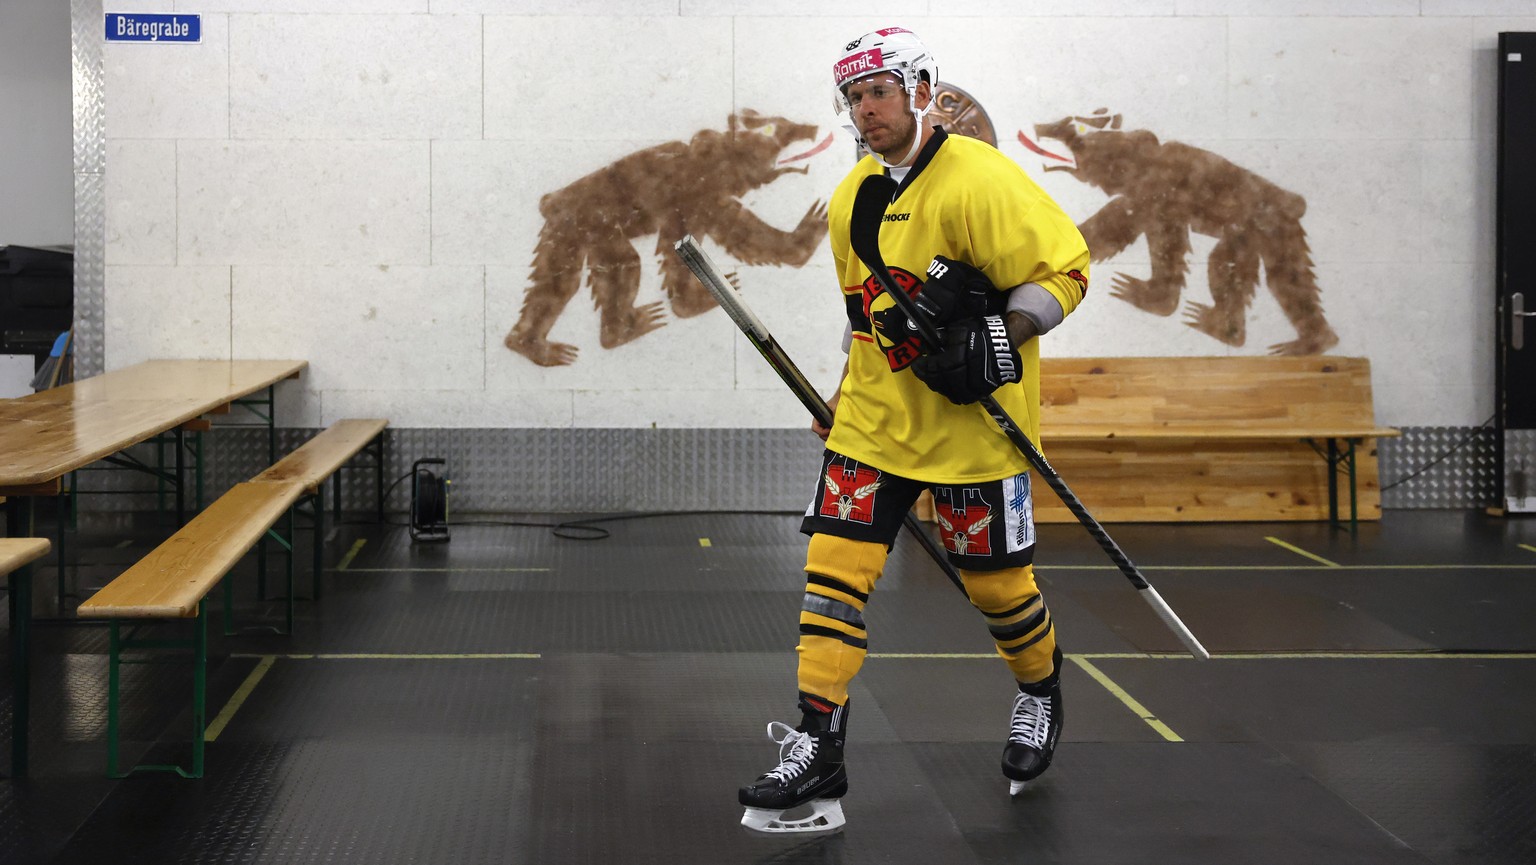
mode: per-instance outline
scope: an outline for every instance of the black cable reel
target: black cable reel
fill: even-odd
[[[431,543],[449,541],[448,518],[448,486],[450,481],[423,466],[446,466],[446,460],[442,458],[428,458],[415,461],[412,468],[411,506],[410,511],[410,535],[413,541]]]

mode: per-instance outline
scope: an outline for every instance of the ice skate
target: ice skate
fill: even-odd
[[[843,760],[843,734],[805,724],[798,730],[780,722],[771,722],[767,728],[768,736],[780,745],[780,764],[739,790],[739,802],[746,807],[740,825],[751,831],[767,834],[823,834],[839,831],[845,822],[839,799],[848,791]]]
[[[1020,691],[1015,698],[1011,715],[1009,737],[1002,756],[1002,772],[1010,780],[1010,796],[1017,796],[1025,789],[1028,783],[1046,770],[1051,762],[1063,722],[1063,713],[1059,680],[1054,676],[1048,681]]]

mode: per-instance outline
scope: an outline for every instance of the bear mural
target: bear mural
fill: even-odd
[[[519,319],[505,338],[505,346],[542,366],[569,365],[577,359],[578,347],[547,340],[551,327],[579,289],[585,272],[600,316],[599,343],[605,349],[623,345],[665,325],[665,307],[678,317],[694,316],[715,308],[715,300],[670,249],[683,235],[711,238],[740,263],[801,266],[809,260],[827,232],[826,208],[820,201],[812,203],[793,231],[783,231],[764,222],[741,204],[740,197],[788,173],[805,173],[807,168],[788,166],[823,151],[833,143],[831,133],[805,152],[782,158],[780,154],[794,142],[815,141],[817,127],[745,110],[729,117],[726,131],[702,130],[686,142],[673,141],[633,153],[541,198],[539,209],[544,218]],[[630,241],[655,234],[665,301],[636,306],[642,262]]]
[[[1121,116],[1100,108],[1092,114],[1034,125],[1034,141],[1022,131],[1017,134],[1024,147],[1047,159],[1045,171],[1064,171],[1112,196],[1109,202],[1079,225],[1095,262],[1112,258],[1145,235],[1151,256],[1151,275],[1147,280],[1116,272],[1110,295],[1155,315],[1168,316],[1178,309],[1188,270],[1191,231],[1217,239],[1207,267],[1212,304],[1190,302],[1185,305],[1185,324],[1230,346],[1242,346],[1246,338],[1246,318],[1263,268],[1265,283],[1297,335],[1296,339],[1268,347],[1272,355],[1319,355],[1337,344],[1339,339],[1325,317],[1301,219],[1307,209],[1305,199],[1216,154],[1178,142],[1161,142],[1149,130],[1121,130]],[[1038,142],[1059,141],[1058,153]]]

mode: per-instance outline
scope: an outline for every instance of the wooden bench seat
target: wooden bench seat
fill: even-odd
[[[51,548],[50,540],[41,538],[0,538],[0,576],[4,576],[29,564],[45,555]]]
[[[207,595],[268,532],[304,493],[298,482],[238,483],[169,538],[79,606],[79,617],[107,619],[110,623],[107,748],[108,777],[120,778],[134,771],[172,771],[189,778],[202,777],[206,728]],[[118,769],[121,657],[123,650],[187,648],[193,653],[192,750],[190,770],[177,765],[139,765],[125,773]],[[140,640],[135,637],[136,627],[123,636],[120,625],[125,621],[135,626],[155,620],[194,620],[190,638]],[[289,589],[289,625],[291,631],[292,585]]]
[[[384,419],[344,419],[333,424],[256,476],[253,481],[259,483],[299,484],[310,507],[303,515],[309,518],[314,537],[311,596],[318,601],[323,587],[325,521],[323,485],[328,478],[336,478],[332,498],[335,519],[339,522],[341,515],[340,469],[372,444],[373,466],[376,471],[378,520],[382,523],[384,490],[383,468],[385,461],[383,433],[389,422]],[[265,597],[265,571],[263,567],[258,584],[259,595]]]
[[[80,605],[78,614],[88,618],[195,618],[205,597],[302,495],[303,489],[299,483],[245,483],[237,484],[179,530],[175,534]]]
[[[1368,359],[1318,356],[1312,357],[1203,357],[1047,358],[1042,360],[1041,444],[1047,458],[1099,521],[1340,520],[1339,477],[1354,487],[1346,505],[1358,519],[1379,519],[1381,505],[1374,440],[1400,434],[1375,422]],[[1036,516],[1040,522],[1068,522],[1076,520],[1041,483],[1035,489]]]
[[[343,465],[383,432],[389,422],[383,419],[345,419],[335,423],[255,477],[255,481],[299,482],[309,494],[317,493],[321,484]]]

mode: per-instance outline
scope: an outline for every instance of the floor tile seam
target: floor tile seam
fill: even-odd
[[[1342,804],[1391,841],[1393,845],[1401,850],[1409,851],[1425,865],[1431,865],[1436,861],[1383,824],[1368,812],[1363,804],[1358,802],[1344,791],[1336,788],[1317,775],[1282,747],[1285,743],[1257,736],[1250,744],[1264,748],[1283,760],[1329,796]],[[1317,743],[1291,742],[1295,745],[1304,745]]]
[[[1287,572],[1382,571],[1419,570],[1427,571],[1450,570],[1504,570],[1519,571],[1536,570],[1536,564],[1510,563],[1389,563],[1385,564],[1329,564],[1199,565],[1137,565],[1138,570],[1145,572],[1218,571],[1283,571]],[[1094,565],[1055,565],[1037,562],[1035,568],[1038,573],[1048,574],[1053,571],[1102,571],[1119,572],[1114,564]]]
[[[729,652],[686,650],[669,651],[581,650],[554,650],[545,652],[296,652],[286,653],[234,652],[226,656],[233,659],[338,660],[541,660],[564,656],[611,655],[663,657],[676,656],[779,656],[782,652],[766,651]],[[1211,661],[1273,660],[1404,660],[1525,661],[1536,660],[1536,652],[1425,652],[1384,650],[1377,652],[1264,652],[1212,653]],[[996,652],[872,652],[866,655],[866,660],[995,660]],[[1090,661],[1115,660],[1197,660],[1186,653],[1132,652],[1080,652],[1064,654],[1069,659],[1079,658]]]
[[[1341,652],[1324,651],[1312,652],[1247,652],[1211,653],[1211,660],[1227,661],[1260,660],[1401,660],[1525,661],[1536,660],[1536,651],[1528,652],[1515,651],[1507,652],[1406,651],[1382,650],[1383,651]],[[1197,660],[1186,653],[1083,652],[1074,655],[1091,660]]]

